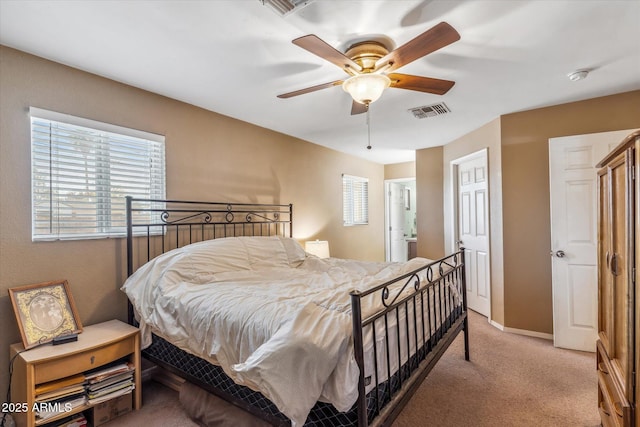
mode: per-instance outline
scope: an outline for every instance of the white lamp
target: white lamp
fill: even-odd
[[[390,78],[383,74],[370,73],[366,73],[353,76],[344,81],[342,85],[343,89],[351,95],[354,101],[363,104],[369,104],[379,99],[385,89],[389,86],[391,82]]]
[[[310,254],[314,255],[320,258],[326,258],[330,257],[328,241],[314,240],[316,241],[309,241],[305,242],[305,251]]]

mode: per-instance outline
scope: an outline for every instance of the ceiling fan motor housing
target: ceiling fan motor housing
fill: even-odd
[[[344,55],[351,59],[362,67],[364,73],[371,72],[374,70],[376,61],[385,56],[389,53],[388,49],[383,44],[373,41],[367,41],[363,42],[357,43],[349,47]]]

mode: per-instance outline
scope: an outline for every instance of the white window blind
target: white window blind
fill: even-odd
[[[368,224],[368,179],[344,174],[343,177],[343,221],[345,226]]]
[[[30,111],[31,119],[32,187],[32,237],[33,241],[111,237],[123,237],[126,233],[125,196],[156,199],[165,199],[165,169],[164,136],[148,133],[31,107]]]

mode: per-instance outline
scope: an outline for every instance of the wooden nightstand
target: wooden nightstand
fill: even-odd
[[[78,341],[55,346],[47,345],[22,352],[13,361],[13,374],[11,384],[11,401],[20,409],[13,414],[18,426],[40,426],[76,413],[90,410],[94,405],[87,404],[74,408],[70,411],[45,420],[36,421],[33,409],[35,401],[35,389],[37,385],[77,375],[124,358],[135,366],[134,374],[133,409],[139,409],[141,405],[141,381],[140,336],[137,328],[117,320],[87,326],[78,336]],[[24,348],[22,343],[10,345],[10,354],[11,358]]]

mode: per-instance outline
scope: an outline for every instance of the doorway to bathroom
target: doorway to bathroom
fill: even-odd
[[[385,224],[386,260],[389,262],[399,262],[406,261],[416,256],[417,236],[416,203],[416,181],[414,177],[409,179],[394,179],[385,181]]]

